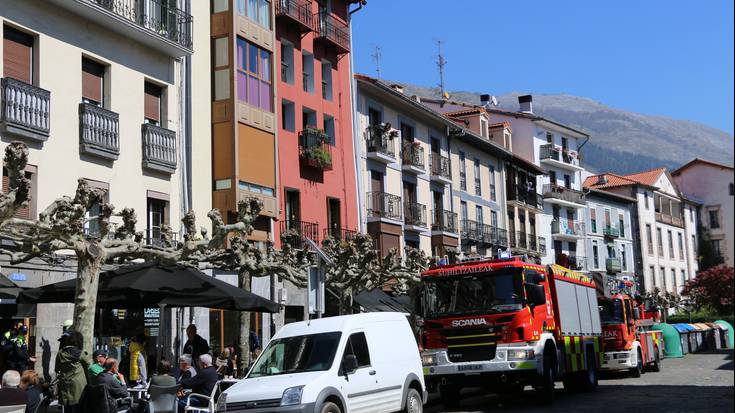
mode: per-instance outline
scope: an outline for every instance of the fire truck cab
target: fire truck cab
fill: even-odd
[[[443,404],[453,406],[458,403],[460,390],[464,387],[485,387],[494,394],[522,389],[528,384],[535,388],[541,401],[549,403],[553,400],[554,381],[562,379],[566,388],[593,390],[597,384],[597,371],[602,359],[601,327],[594,284],[590,277],[556,265],[546,267],[525,262],[518,257],[432,267],[422,274],[422,306],[420,315],[423,319],[420,341],[425,379],[430,390],[438,387]]]

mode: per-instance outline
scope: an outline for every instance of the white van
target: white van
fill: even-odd
[[[257,360],[245,378],[226,390],[219,398],[216,411],[252,413],[278,412],[339,413],[422,412],[426,396],[421,360],[412,331],[404,314],[383,312],[332,317],[288,324],[279,330]]]

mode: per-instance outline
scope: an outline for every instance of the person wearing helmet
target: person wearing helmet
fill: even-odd
[[[8,353],[7,364],[8,369],[22,372],[22,371],[28,370],[30,362],[35,362],[35,358],[30,356],[28,350],[27,336],[28,332],[28,327],[22,324],[18,328],[17,335],[10,340],[11,344],[10,349]]]

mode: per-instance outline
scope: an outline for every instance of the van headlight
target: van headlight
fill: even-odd
[[[422,355],[422,364],[425,366],[432,366],[437,364],[436,355],[437,354],[426,354]]]
[[[227,393],[222,393],[217,400],[216,407],[216,412],[226,412],[226,405]]]
[[[508,353],[508,360],[524,360],[533,359],[535,355],[533,350],[509,350]]]
[[[285,389],[282,396],[281,402],[281,406],[288,406],[301,404],[302,393],[304,386],[303,385],[299,386],[296,386]]]

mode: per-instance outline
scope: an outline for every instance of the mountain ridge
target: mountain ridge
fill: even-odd
[[[697,157],[733,166],[733,136],[721,130],[691,120],[677,119],[662,115],[649,115],[608,106],[602,102],[589,98],[565,93],[533,95],[533,110],[537,114],[589,133],[591,138],[583,152],[584,166],[594,172],[611,172],[626,174],[662,166],[673,169]],[[438,88],[429,88],[398,81],[403,86],[406,94],[437,98],[441,95]],[[517,96],[527,94],[519,91],[497,96],[499,108],[518,111]],[[450,92],[450,99],[473,104],[480,104],[480,93],[468,91]]]

